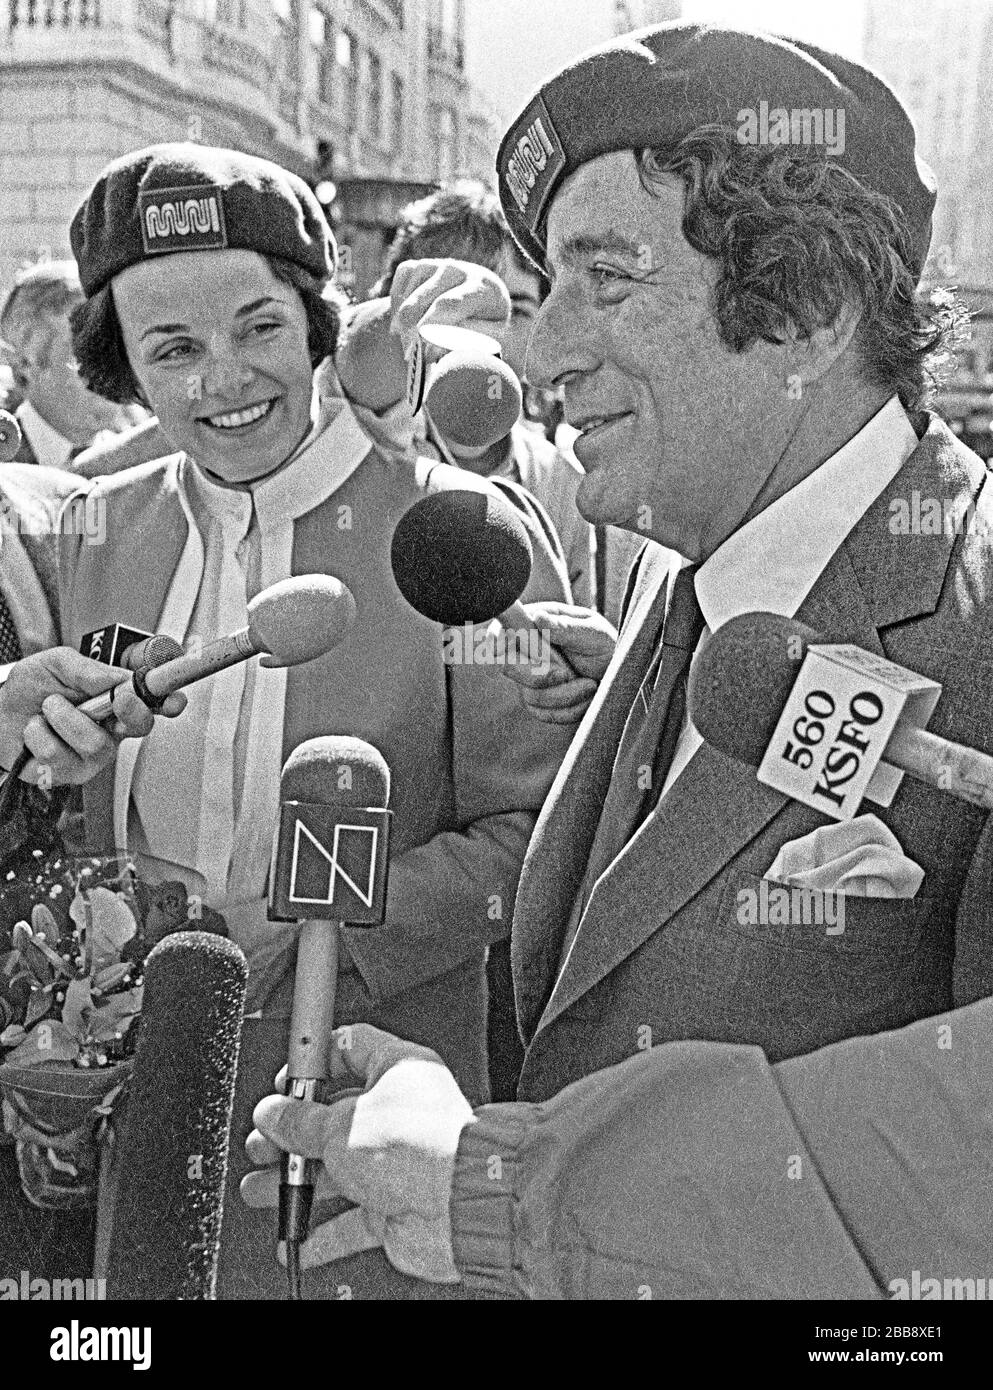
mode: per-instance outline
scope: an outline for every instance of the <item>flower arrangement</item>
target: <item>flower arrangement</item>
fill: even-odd
[[[25,1193],[39,1206],[76,1206],[92,1199],[95,1188],[95,1138],[129,1075],[142,1001],[142,969],[147,954],[165,935],[188,928],[227,934],[222,916],[188,896],[181,882],[143,883],[126,855],[73,855],[53,846],[46,852],[37,848],[0,871],[0,1079],[6,1127],[18,1136],[18,1162]],[[66,1159],[67,1150],[83,1156],[83,1164]]]

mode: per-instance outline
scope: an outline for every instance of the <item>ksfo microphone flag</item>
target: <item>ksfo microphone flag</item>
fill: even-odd
[[[863,796],[885,807],[891,803],[903,774],[882,759],[887,744],[898,722],[920,728],[928,722],[941,692],[941,686],[878,655],[848,644],[810,644],[758,771],[758,780],[842,822],[855,816]]]
[[[354,925],[373,925],[383,921],[387,886],[390,810],[374,808],[335,807],[324,804],[292,801],[282,803],[269,915],[271,920],[339,920]]]

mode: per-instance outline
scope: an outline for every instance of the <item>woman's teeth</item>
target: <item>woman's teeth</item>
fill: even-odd
[[[274,399],[240,411],[206,418],[206,422],[213,427],[223,429],[237,428],[254,422],[269,414],[275,403]]]

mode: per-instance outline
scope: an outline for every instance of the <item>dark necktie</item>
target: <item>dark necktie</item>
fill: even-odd
[[[656,804],[674,756],[686,709],[686,686],[691,660],[705,625],[695,593],[694,578],[699,565],[680,569],[673,583],[661,641],[627,719],[618,748],[610,782],[573,919],[573,931],[598,878],[621,851]]]
[[[23,656],[22,649],[9,607],[4,596],[0,592],[0,664],[4,664],[18,660]]]

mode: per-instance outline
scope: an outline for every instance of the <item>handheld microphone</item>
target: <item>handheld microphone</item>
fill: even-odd
[[[350,590],[340,581],[328,575],[312,574],[287,578],[258,593],[248,604],[249,627],[208,644],[201,651],[182,655],[146,672],[138,672],[131,685],[151,709],[159,709],[167,696],[187,685],[260,653],[269,658],[262,663],[269,666],[290,666],[304,663],[328,652],[345,638],[354,620],[355,602]],[[97,721],[105,719],[112,713],[115,689],[82,702],[79,709]]]
[[[22,442],[22,433],[18,422],[14,415],[5,410],[0,410],[0,462],[11,462],[15,457]]]
[[[388,870],[390,770],[379,751],[365,741],[347,737],[325,737],[308,740],[293,751],[282,770],[280,819],[270,880],[269,920],[301,922],[288,1053],[288,1094],[295,1099],[318,1099],[321,1084],[328,1076],[338,962],[337,926],[380,923],[384,917]],[[283,1155],[279,1211],[279,1239],[286,1241],[287,1267],[291,1298],[300,1298],[299,1246],[306,1237],[313,1196],[313,1165],[300,1155]]]
[[[449,627],[488,621],[509,609],[526,588],[534,556],[527,529],[511,507],[489,489],[459,488],[432,493],[412,505],[396,525],[391,545],[391,563],[396,584],[409,604],[429,619]]]
[[[692,722],[709,744],[736,760],[757,767],[759,780],[841,821],[853,817],[873,775],[880,776],[882,804],[888,804],[899,780],[896,769],[927,785],[984,808],[993,808],[993,757],[933,734],[922,727],[932,714],[942,688],[937,683],[853,645],[830,643],[802,623],[760,611],[732,619],[716,632],[694,662],[689,682],[688,705]]]
[[[178,642],[162,634],[151,635],[119,624],[114,624],[85,635],[80,644],[81,654],[109,665],[115,665],[143,676],[152,667],[182,655],[182,649]],[[31,756],[30,751],[24,746],[0,786],[0,825],[6,821],[16,785]]]
[[[515,372],[501,359],[499,341],[485,334],[458,326],[428,324],[419,329],[408,368],[408,403],[413,413],[423,407],[438,433],[453,446],[480,453],[510,433],[522,410],[522,388]],[[436,355],[433,362],[427,361],[430,354]]]
[[[106,1267],[108,1296],[113,1299],[199,1300],[214,1299],[238,1054],[248,972],[244,955],[231,940],[201,931],[184,931],[164,938],[146,960],[139,1039],[128,1091],[128,1106],[114,1155],[116,1190]]]

